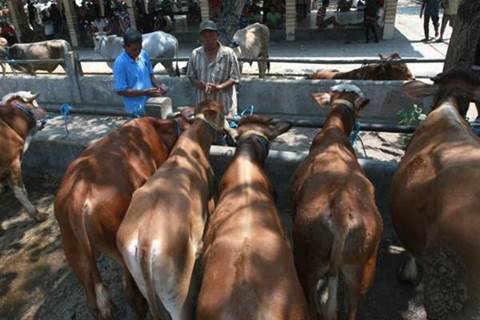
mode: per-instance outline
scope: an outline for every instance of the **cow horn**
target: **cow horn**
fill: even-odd
[[[34,95],[33,93],[29,100],[32,102],[38,98],[40,94],[41,93],[35,93]]]

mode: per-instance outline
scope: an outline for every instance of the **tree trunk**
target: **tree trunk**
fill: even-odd
[[[219,19],[218,25],[220,33],[220,41],[224,44],[229,44],[234,34],[238,28],[239,23],[242,12],[245,5],[245,0],[223,0],[222,3],[222,10],[221,15]]]
[[[15,27],[16,28],[18,40],[21,42],[30,42],[35,39],[35,34],[30,28],[28,24],[29,20],[24,10],[23,4],[21,0],[9,0],[10,14]]]
[[[444,67],[444,72],[454,68],[470,69],[470,68],[474,61],[476,52],[475,48],[479,48],[480,36],[480,0],[462,0],[458,10],[457,18],[450,41]]]

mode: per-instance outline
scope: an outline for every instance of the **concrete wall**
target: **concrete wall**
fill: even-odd
[[[238,87],[239,111],[254,104],[255,112],[288,116],[305,116],[309,117],[326,115],[329,110],[320,108],[311,97],[312,92],[326,91],[333,85],[343,82],[353,83],[360,87],[370,101],[370,105],[363,111],[363,117],[390,122],[396,122],[396,113],[404,108],[409,107],[415,102],[401,93],[402,81],[369,81],[307,80],[274,80],[244,79]],[[72,103],[73,92],[70,88],[70,83],[66,76],[18,76],[16,77],[4,77],[0,83],[0,95],[19,90],[29,90],[41,93],[40,102],[57,105],[67,102]],[[111,76],[90,76],[79,78],[79,82],[82,104],[72,104],[77,108],[87,108],[93,106],[99,108],[123,110],[121,98],[113,93]],[[194,104],[194,93],[188,79],[183,77],[179,78],[165,77],[161,79],[170,87],[168,94],[172,99],[174,107]]]

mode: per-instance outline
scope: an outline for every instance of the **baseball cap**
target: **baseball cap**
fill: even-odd
[[[200,23],[199,31],[200,33],[206,30],[218,31],[218,29],[216,23],[210,20],[205,20]]]

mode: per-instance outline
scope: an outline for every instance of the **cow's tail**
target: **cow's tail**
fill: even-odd
[[[144,280],[146,298],[148,302],[152,318],[157,319],[172,319],[168,311],[161,300],[157,295],[154,287],[155,281],[153,274],[154,263],[152,255],[153,248],[147,245],[145,249],[139,249],[140,251],[139,261],[141,268],[142,275]],[[159,255],[155,258],[158,259]]]
[[[325,308],[325,315],[327,319],[333,319],[337,312],[338,307],[337,296],[339,277],[339,271],[343,258],[346,239],[350,228],[350,224],[349,220],[350,214],[345,212],[343,208],[339,207],[340,202],[331,209],[334,210],[339,210],[339,212],[332,212],[331,219],[333,238],[329,267],[327,275],[327,288],[328,296]]]
[[[269,58],[269,48],[270,32],[268,27],[266,25],[265,27],[264,37],[263,41],[265,56],[268,60]],[[266,68],[269,73],[270,71],[270,61],[268,61],[266,65]]]

